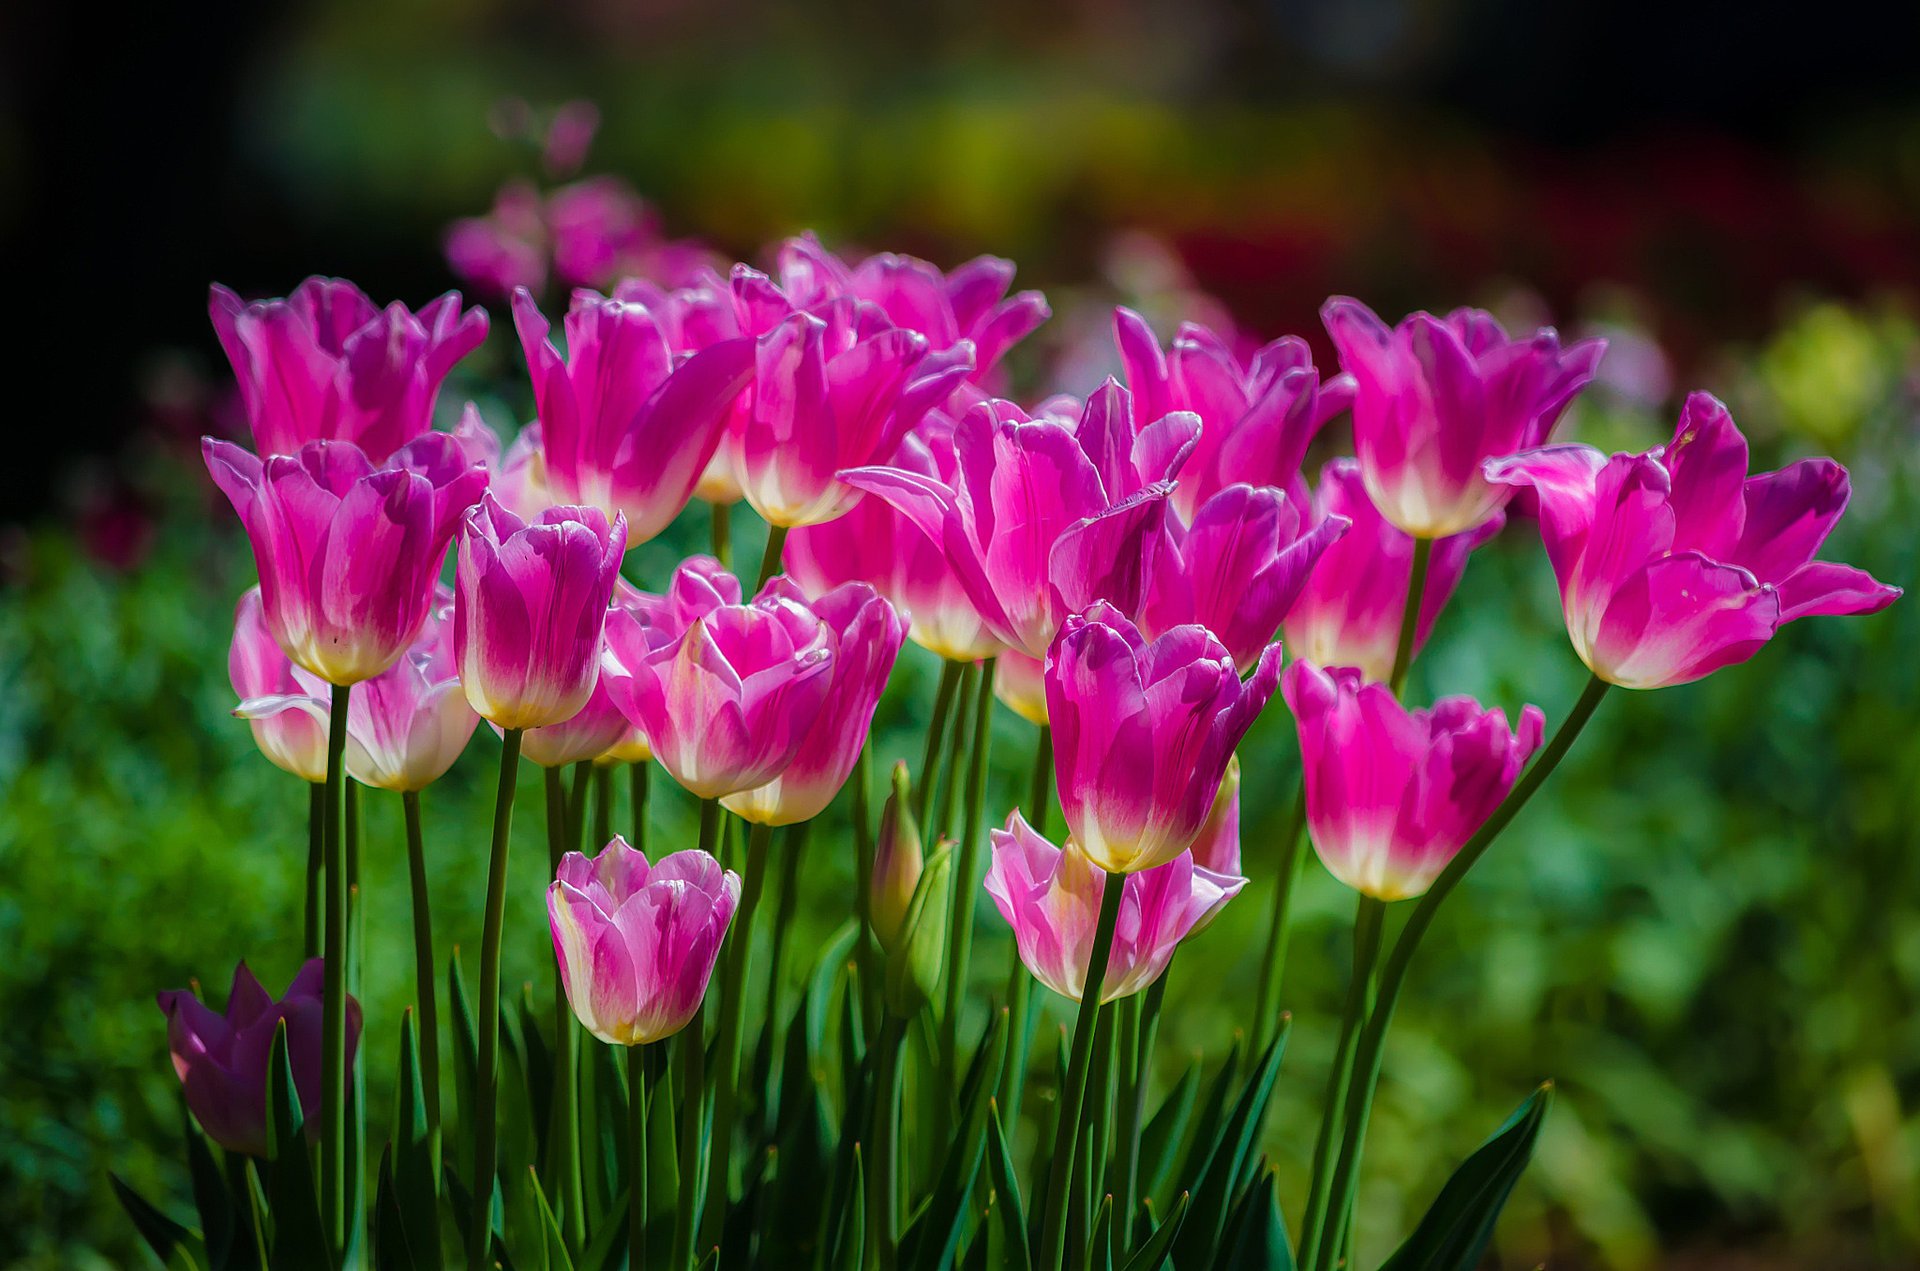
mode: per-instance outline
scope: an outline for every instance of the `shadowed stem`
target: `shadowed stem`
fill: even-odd
[[[757,595],[772,577],[780,572],[784,545],[789,531],[787,526],[771,524],[760,566],[758,578],[752,594]]]
[[[1310,1267],[1324,1241],[1338,1242],[1337,1230],[1343,1225],[1344,1211],[1329,1205],[1337,1133],[1352,1076],[1357,1038],[1366,1017],[1368,992],[1382,940],[1385,903],[1363,893],[1359,899],[1354,925],[1354,953],[1341,1027],[1322,1103],[1322,1119],[1312,1158],[1310,1190],[1302,1226],[1300,1262]]]
[[[1551,741],[1494,812],[1449,864],[1415,907],[1396,940],[1381,975],[1372,1011],[1359,1041],[1354,1066],[1355,1079],[1348,1090],[1344,1137],[1330,1195],[1330,1212],[1344,1213],[1351,1202],[1357,1179],[1359,1157],[1380,1072],[1386,1033],[1411,960],[1442,902],[1561,762],[1611,686],[1594,675]],[[1303,1261],[1305,1271],[1313,1269]]]
[[[610,766],[595,764],[592,769],[592,795],[594,808],[593,827],[591,842],[597,851],[613,838],[613,808],[614,802],[613,773]]]
[[[934,787],[937,783],[941,746],[954,696],[966,664],[949,660],[943,660],[920,771],[915,775],[918,785],[915,797],[914,817],[923,830],[927,830],[927,816]]]
[[[321,956],[321,915],[327,803],[327,786],[323,781],[310,784],[308,829],[309,837],[304,914],[303,960]]]
[[[956,855],[946,978],[945,1010],[940,1020],[938,1061],[946,1078],[938,1107],[943,1118],[950,1118],[957,1089],[959,1020],[967,989],[976,894],[979,890],[976,869],[982,826],[985,785],[990,745],[993,659],[980,662],[972,732],[972,755],[967,775],[966,822]],[[945,1134],[935,1138],[935,1142],[945,1142]]]
[[[321,1149],[322,1211],[333,1260],[345,1246],[347,1223],[345,1211],[347,1089],[346,1084],[346,874],[343,861],[342,826],[343,765],[350,690],[348,685],[333,685],[331,693],[324,825],[323,868],[325,888],[323,950],[323,1119]]]
[[[934,801],[931,821],[921,819],[920,828],[927,841],[934,842],[951,833],[953,804],[959,793],[963,770],[962,759],[967,753],[972,735],[970,726],[978,694],[988,689],[975,666],[963,666],[953,700],[954,712],[950,731],[944,777]]]
[[[708,504],[711,519],[710,524],[712,552],[723,568],[731,570],[731,506],[725,503],[715,502]]]
[[[1006,1110],[1006,1125],[1017,1126],[1032,1043],[1031,979],[1016,950],[1012,954],[1007,997],[1009,1016],[1009,1053],[999,1092],[999,1106]],[[1045,838],[1047,830],[1052,771],[1051,727],[1042,724],[1038,730],[1029,796],[1025,811],[1029,824]]]
[[[647,1259],[646,1220],[649,1201],[648,1188],[647,1084],[645,1066],[644,1043],[627,1047],[629,1131],[629,1203],[628,1226],[629,1246],[628,1271],[645,1271]]]
[[[632,846],[641,851],[646,851],[648,808],[650,780],[650,759],[629,765],[629,778],[632,808],[633,828]]]
[[[701,1246],[709,1249],[720,1242],[729,1196],[729,1172],[733,1125],[739,1102],[739,1062],[745,991],[750,960],[754,916],[764,887],[772,828],[755,822],[749,831],[740,902],[733,921],[721,989],[715,1045],[716,1071],[711,1075],[714,1088],[714,1109],[708,1170],[707,1201],[701,1224]]]
[[[1142,998],[1137,993],[1119,1001],[1114,1008],[1117,1018],[1117,1035],[1115,1051],[1117,1138],[1108,1177],[1115,1210],[1115,1251],[1124,1253],[1130,1242],[1138,1169],[1140,1120],[1149,1072],[1147,1060],[1140,1045]]]
[[[704,999],[679,1036],[678,1046],[681,1063],[681,1119],[678,1148],[678,1192],[672,1263],[673,1271],[690,1271],[701,1214],[697,1202],[702,1176],[701,1140],[704,1122],[706,1081],[705,1076]],[[699,849],[717,858],[720,842],[720,805],[716,799],[700,800]]]
[[[584,1245],[584,1183],[579,1163],[580,1111],[577,1081],[579,1034],[568,1000],[557,959],[553,965],[552,998],[554,1036],[552,1137],[555,1141],[552,1154],[559,1170],[556,1191],[557,1208],[573,1248]],[[569,801],[559,768],[543,768],[548,840],[550,877],[557,875],[563,857],[576,846],[573,827],[568,818],[578,799]],[[586,784],[587,768],[576,770],[575,790]]]
[[[1073,1035],[1068,1070],[1060,1098],[1046,1200],[1044,1242],[1036,1271],[1061,1271],[1079,1125],[1087,1087],[1097,1016],[1124,888],[1125,877],[1101,874],[1103,882],[1101,903]]]
[[[851,776],[853,832],[856,854],[856,883],[855,908],[860,928],[855,949],[861,1000],[861,1017],[867,1036],[872,1036],[877,1025],[881,990],[881,961],[872,927],[872,881],[875,852],[871,815],[870,740],[863,748]]]
[[[473,1200],[467,1260],[470,1271],[483,1271],[491,1262],[491,1195],[496,1175],[497,1113],[499,1074],[501,944],[513,804],[522,737],[520,728],[503,730],[503,746],[493,822],[482,939],[478,1070],[475,1083],[474,1166],[470,1180]]]
[[[1292,899],[1304,866],[1303,837],[1306,815],[1304,780],[1293,803],[1282,839],[1273,912],[1268,933],[1268,941],[1259,979],[1255,1020],[1256,1053],[1263,1052],[1273,1039],[1278,1025],[1282,984],[1290,931]]]
[[[1434,542],[1426,538],[1416,538],[1409,576],[1409,584],[1389,686],[1395,697],[1401,696],[1407,674],[1412,662],[1416,634]]]
[[[420,796],[418,791],[406,791],[401,794],[406,829],[416,966],[416,988],[420,1025],[420,1061],[428,1127],[430,1156],[435,1164],[433,1181],[438,1189],[441,1152],[441,1117],[436,988],[429,889],[426,874]]]
[[[870,1239],[881,1271],[897,1271],[899,1260],[901,1083],[906,1022],[888,1011],[879,1036],[875,1060],[876,1097],[874,1106],[880,1121],[873,1131],[873,1165],[867,1176]]]

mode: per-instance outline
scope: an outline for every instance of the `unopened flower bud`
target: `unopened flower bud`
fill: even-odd
[[[870,887],[870,919],[874,933],[882,948],[891,953],[898,944],[911,902],[923,872],[923,842],[910,803],[910,778],[906,763],[897,762],[892,773],[892,791],[884,806],[876,844]]]
[[[886,1008],[900,1018],[910,1018],[931,1001],[944,976],[951,896],[953,841],[942,838],[920,876],[900,930],[897,946],[889,951],[885,980]]]

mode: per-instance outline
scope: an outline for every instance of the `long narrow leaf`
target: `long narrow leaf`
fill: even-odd
[[[198,1237],[186,1227],[169,1217],[137,1193],[116,1174],[109,1172],[109,1181],[116,1197],[146,1244],[163,1263],[172,1263],[176,1257],[184,1255],[191,1265],[206,1267],[205,1251]]]
[[[1380,1271],[1469,1271],[1478,1264],[1491,1239],[1500,1212],[1531,1157],[1539,1130],[1551,1102],[1552,1083],[1543,1084],[1455,1171],[1405,1244],[1383,1266]]]

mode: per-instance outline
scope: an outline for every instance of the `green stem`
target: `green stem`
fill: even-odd
[[[877,1043],[875,1109],[879,1122],[873,1133],[873,1161],[867,1176],[868,1190],[869,1240],[880,1271],[896,1271],[899,1263],[900,1181],[900,1141],[901,1089],[906,1021],[888,1012]]]
[[[1495,811],[1442,872],[1434,884],[1419,901],[1396,940],[1380,978],[1374,1006],[1358,1046],[1354,1068],[1356,1078],[1348,1093],[1343,1142],[1330,1197],[1335,1212],[1345,1212],[1357,1184],[1358,1161],[1380,1072],[1386,1034],[1412,958],[1442,902],[1564,758],[1611,686],[1594,675],[1550,742]]]
[[[1280,1013],[1280,1001],[1290,930],[1292,901],[1304,865],[1303,838],[1306,816],[1304,782],[1294,800],[1282,840],[1273,909],[1265,954],[1259,977],[1255,1017],[1256,1053],[1263,1052],[1276,1034]]]
[[[650,769],[650,760],[629,764],[629,776],[633,823],[633,836],[631,844],[637,850],[646,851]]]
[[[482,1271],[491,1264],[491,1227],[492,1193],[496,1177],[497,1111],[499,1076],[501,946],[513,804],[522,736],[521,729],[506,729],[504,736],[492,831],[482,939],[478,1070],[475,1083],[474,1166],[471,1176],[472,1209],[468,1255],[469,1271]]]
[[[1157,1049],[1157,1040],[1164,1001],[1176,951],[1161,974],[1144,993],[1138,1039],[1137,1069],[1139,1076],[1134,1093],[1133,1138],[1127,1148],[1129,1155],[1127,1177],[1136,1210],[1140,1202],[1138,1170],[1140,1142],[1139,1135],[1146,1122],[1146,1106]],[[1126,1235],[1130,1239],[1132,1231],[1131,1218]]]
[[[311,959],[321,955],[321,914],[328,786],[323,782],[310,783],[309,814],[309,840],[304,907],[303,959]]]
[[[861,999],[861,1018],[866,1027],[866,1035],[872,1036],[880,1008],[880,958],[872,927],[872,880],[875,852],[871,815],[871,779],[869,763],[869,747],[863,747],[851,778],[853,832],[856,854],[856,884],[855,907],[860,928],[856,949]]]
[[[779,1007],[784,953],[797,909],[799,866],[808,841],[810,821],[789,826],[784,836],[784,853],[779,877],[765,998],[766,1028],[770,1031],[782,1017]]]
[[[698,1009],[680,1034],[677,1044],[681,1065],[680,1082],[681,1100],[678,1151],[678,1187],[673,1249],[670,1265],[673,1271],[693,1271],[695,1236],[699,1215],[697,1200],[700,1187],[701,1140],[704,1120],[704,1084],[705,1050],[702,1009]]]
[[[1364,894],[1360,895],[1354,926],[1354,953],[1342,1023],[1322,1105],[1322,1120],[1312,1156],[1311,1185],[1303,1223],[1299,1261],[1302,1266],[1313,1267],[1323,1243],[1338,1241],[1334,1229],[1344,1211],[1329,1203],[1334,1163],[1335,1138],[1352,1075],[1357,1035],[1365,1019],[1369,987],[1382,939],[1386,903]]]
[[[346,987],[349,997],[358,1000],[363,997],[366,927],[361,866],[361,786],[349,774],[343,777],[343,827],[347,899]],[[352,1252],[361,1244],[362,1226],[369,1212],[364,1191],[366,1147],[366,1109],[365,1086],[367,1064],[354,1062],[351,1051],[348,1057],[348,1105],[345,1195],[348,1263],[353,1261]]]
[[[954,695],[967,664],[943,659],[920,771],[916,776],[917,782],[915,816],[922,829],[927,830],[927,816],[934,787],[938,784],[938,766],[945,732]]]
[[[580,1109],[577,1082],[579,1034],[557,961],[553,964],[552,1003],[555,1048],[553,1064],[552,1157],[559,1172],[554,1191],[560,1216],[572,1248],[583,1248],[585,1236],[584,1211],[584,1182],[580,1166]],[[573,846],[572,826],[567,817],[578,800],[569,802],[560,769],[543,768],[549,855],[549,877],[556,876],[563,858]],[[585,772],[576,770],[575,789],[585,784]]]
[[[1027,823],[1043,837],[1047,836],[1051,801],[1051,781],[1053,774],[1053,756],[1051,730],[1049,725],[1040,725],[1038,733],[1032,770],[1029,799],[1025,812]]]
[[[593,777],[592,789],[594,806],[593,833],[591,843],[596,852],[614,837],[613,828],[614,799],[613,776],[611,767],[595,764],[592,769]]]
[[[731,505],[716,502],[709,504],[712,553],[724,568],[731,569]]]
[[[1032,1043],[1031,979],[1015,950],[1012,956],[1006,997],[1009,1013],[1009,1054],[999,1093],[999,1106],[1005,1111],[1004,1122],[1008,1127],[1017,1127]],[[1044,837],[1046,830],[1052,771],[1051,729],[1043,724],[1038,731],[1029,800],[1026,811],[1028,822]]]
[[[1061,1093],[1047,1194],[1043,1250],[1037,1271],[1061,1271],[1079,1124],[1085,1097],[1098,1011],[1126,878],[1102,874],[1102,898],[1072,1041],[1068,1072]]]
[[[1407,595],[1403,610],[1395,658],[1389,681],[1390,688],[1396,697],[1400,696],[1413,659],[1415,639],[1434,542],[1426,538],[1415,538]]]
[[[946,780],[942,783],[935,799],[931,823],[922,819],[921,828],[929,844],[950,833],[952,808],[959,787],[962,770],[961,758],[967,754],[971,737],[970,726],[979,695],[990,690],[974,666],[965,666],[957,684],[954,702],[956,712],[951,726],[945,772]]]
[[[764,886],[772,827],[756,823],[750,829],[739,905],[733,920],[721,990],[715,1048],[718,1069],[713,1075],[715,1098],[708,1169],[707,1203],[701,1226],[701,1246],[708,1249],[720,1243],[729,1198],[729,1179],[733,1124],[739,1102],[739,1054],[755,912]]]
[[[964,831],[957,852],[949,934],[950,942],[945,988],[945,1009],[940,1020],[940,1052],[938,1058],[945,1080],[937,1106],[944,1115],[950,1114],[957,1092],[958,1030],[967,987],[976,896],[979,889],[976,873],[979,841],[984,832],[982,824],[986,775],[989,760],[993,659],[980,663],[972,732],[972,755],[967,776],[967,811]],[[934,1141],[945,1142],[945,1134]]]
[[[347,1062],[346,1043],[347,897],[342,838],[343,759],[347,732],[349,685],[334,685],[331,691],[323,857],[325,891],[323,946],[323,1119],[321,1149],[322,1177],[322,1206],[331,1260],[337,1262],[346,1241]]]
[[[567,795],[566,844],[568,850],[582,851],[586,827],[586,816],[589,788],[592,783],[593,765],[590,760],[580,760],[573,765],[573,779]]]
[[[645,1068],[645,1045],[627,1047],[629,1131],[629,1203],[628,1226],[629,1246],[628,1271],[645,1271],[647,1258],[646,1221],[649,1200],[648,1187],[647,1086]]]
[[[1136,993],[1117,1003],[1118,1033],[1115,1061],[1119,1077],[1117,1096],[1118,1136],[1108,1186],[1114,1198],[1117,1252],[1126,1252],[1131,1233],[1138,1170],[1141,1117],[1149,1071],[1140,1044],[1142,997]]]
[[[416,992],[419,1015],[420,1060],[429,1136],[430,1159],[434,1162],[435,1184],[438,1188],[442,1138],[437,1020],[436,964],[434,957],[429,893],[426,870],[420,796],[418,791],[404,791],[402,796],[407,842],[416,966]]]
[[[785,541],[788,535],[788,527],[780,525],[771,525],[760,565],[758,579],[752,593],[757,595],[772,577],[780,572]]]

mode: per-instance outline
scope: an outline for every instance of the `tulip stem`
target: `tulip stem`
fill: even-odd
[[[597,851],[613,838],[613,815],[614,793],[612,768],[596,764],[592,769],[593,778],[592,789],[594,808],[593,835],[590,841]]]
[[[1357,1182],[1359,1152],[1365,1136],[1384,1051],[1385,1037],[1413,955],[1443,901],[1564,758],[1611,686],[1596,675],[1590,678],[1581,695],[1544,750],[1484,824],[1440,874],[1431,888],[1421,897],[1396,940],[1381,975],[1374,1005],[1358,1045],[1354,1067],[1356,1079],[1349,1088],[1345,1112],[1345,1130],[1340,1156],[1333,1177],[1331,1212],[1345,1213]],[[1314,1271],[1302,1260],[1303,1271]]]
[[[523,730],[506,728],[503,733],[503,745],[493,821],[482,937],[481,973],[479,991],[478,1069],[475,1083],[474,1166],[470,1180],[472,1207],[467,1251],[469,1271],[482,1271],[491,1264],[492,1194],[496,1178],[497,1110],[499,1075],[501,947],[513,806]]]
[[[713,555],[723,568],[731,569],[731,506],[721,502],[709,502],[711,541]]]
[[[1101,903],[1073,1034],[1068,1071],[1060,1095],[1046,1201],[1046,1219],[1042,1256],[1037,1265],[1039,1271],[1061,1271],[1080,1123],[1106,971],[1111,952],[1126,877],[1109,875],[1092,866],[1102,883]]]
[[[1109,1174],[1109,1189],[1114,1198],[1116,1253],[1126,1252],[1131,1232],[1138,1166],[1140,1119],[1149,1069],[1139,1044],[1142,1004],[1138,994],[1122,999],[1114,1008],[1117,1015],[1117,1046],[1114,1062],[1117,1066],[1117,1095],[1118,1137]]]
[[[936,842],[950,833],[953,803],[958,794],[962,773],[962,758],[967,754],[971,735],[969,729],[972,708],[983,688],[976,667],[966,666],[957,684],[954,700],[955,713],[952,720],[947,759],[944,769],[946,780],[942,782],[936,795],[931,822],[922,820],[921,829],[928,842]]]
[[[633,828],[632,847],[643,852],[646,848],[650,774],[650,760],[644,760],[629,765],[629,779],[632,808]]]
[[[1043,837],[1047,837],[1051,798],[1051,780],[1053,773],[1052,739],[1050,725],[1039,726],[1032,771],[1029,800],[1025,815],[1029,825]]]
[[[982,822],[987,765],[989,760],[992,658],[979,664],[972,734],[972,754],[967,777],[967,807],[965,827],[956,855],[946,975],[944,1012],[940,1019],[938,1061],[946,1078],[941,1097],[936,1103],[943,1120],[950,1118],[957,1089],[959,1019],[967,990],[976,894],[980,888],[975,876],[979,841],[983,831]],[[945,1134],[933,1141],[945,1142]]]
[[[350,686],[334,685],[331,692],[327,769],[323,869],[325,885],[323,956],[322,1206],[331,1260],[337,1262],[345,1246],[347,1070],[346,1011],[346,876],[343,859],[342,824],[343,767]]]
[[[579,1032],[569,1004],[558,961],[554,961],[552,986],[555,1047],[553,1063],[552,1159],[559,1175],[552,1181],[561,1219],[572,1249],[585,1246],[584,1183],[580,1167],[580,1110],[577,1083]],[[569,800],[559,768],[543,768],[549,854],[550,876],[557,876],[563,858],[576,844],[568,814],[580,804],[577,795],[588,780],[589,765],[576,768],[574,788],[577,796]]]
[[[871,1036],[881,1008],[881,965],[872,926],[872,892],[875,850],[871,818],[870,738],[856,762],[851,778],[853,831],[856,854],[857,887],[855,905],[859,926],[856,952],[861,998],[861,1020]]]
[[[934,787],[937,783],[942,742],[955,692],[966,664],[944,659],[925,745],[922,765],[918,777],[919,785],[916,795],[915,818],[924,831],[927,827],[927,816]]]
[[[1396,698],[1400,696],[1413,659],[1415,641],[1434,541],[1427,538],[1415,537],[1406,596],[1389,686]]]
[[[870,1242],[874,1249],[880,1271],[896,1271],[899,1263],[901,1082],[907,1021],[888,1011],[877,1042],[875,1076],[878,1083],[874,1103],[880,1122],[873,1130],[873,1165],[867,1175]]]
[[[1007,998],[1009,1013],[1009,1052],[998,1103],[1007,1110],[1006,1125],[1017,1126],[1032,1042],[1031,979],[1016,951],[1012,958]],[[1047,832],[1047,811],[1051,795],[1052,751],[1050,726],[1041,725],[1038,730],[1027,815],[1028,822],[1044,837]]]
[[[434,1181],[437,1189],[439,1183],[442,1134],[436,993],[436,976],[419,791],[402,792],[407,841],[416,967],[416,988],[420,1025],[420,1062],[428,1128],[430,1157],[434,1164]]]
[[[309,812],[309,847],[306,871],[306,886],[304,912],[303,960],[321,956],[321,911],[323,880],[322,876],[326,834],[327,786],[324,782],[310,783]]]
[[[1255,1019],[1256,1053],[1263,1051],[1273,1038],[1279,1020],[1281,991],[1290,933],[1292,899],[1304,866],[1303,838],[1306,816],[1304,779],[1292,806],[1282,841],[1273,911],[1265,955],[1259,978]]]
[[[671,1271],[691,1271],[694,1262],[695,1234],[699,1216],[698,1195],[700,1184],[701,1141],[704,1119],[704,1089],[705,1043],[703,1035],[702,1002],[680,1034],[677,1046],[680,1063],[681,1120],[679,1129],[677,1203]],[[703,850],[711,851],[711,836],[704,832],[706,819],[703,815]],[[704,806],[718,806],[710,801],[702,801]]]
[[[701,1246],[708,1249],[720,1243],[729,1199],[729,1180],[733,1125],[739,1102],[739,1053],[755,913],[764,887],[772,827],[755,822],[749,831],[740,902],[728,941],[715,1043],[717,1070],[712,1076],[715,1088],[706,1206],[701,1225]]]
[[[784,546],[789,530],[785,525],[771,525],[760,565],[759,576],[753,591],[756,596],[781,569]]]
[[[1329,1203],[1335,1157],[1335,1138],[1352,1076],[1357,1038],[1367,1014],[1369,988],[1382,941],[1385,902],[1362,893],[1355,918],[1353,960],[1337,1046],[1330,1067],[1322,1108],[1322,1118],[1312,1157],[1311,1184],[1303,1223],[1299,1262],[1304,1266],[1312,1266],[1323,1243],[1338,1243],[1337,1229],[1345,1210]]]
[[[648,1191],[648,1102],[644,1043],[627,1047],[629,1134],[629,1211],[628,1218],[629,1252],[628,1271],[645,1271],[647,1259],[646,1219],[649,1202]]]

